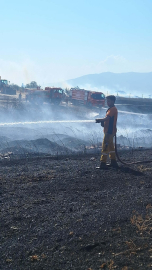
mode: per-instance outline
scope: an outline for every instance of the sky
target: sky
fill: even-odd
[[[47,86],[48,83],[53,83],[75,78],[88,74],[107,72],[123,73],[124,72],[152,72],[152,0],[72,0],[28,0],[24,1],[18,0],[0,0],[1,15],[0,26],[1,37],[0,42],[0,76],[4,79],[8,79],[11,83],[15,83],[19,85],[35,81],[39,84]]]

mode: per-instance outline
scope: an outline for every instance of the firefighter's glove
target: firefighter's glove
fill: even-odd
[[[101,126],[104,127],[104,121],[101,121]]]
[[[103,121],[100,119],[95,119],[96,121],[96,123],[101,123],[101,126],[104,127],[104,121]]]
[[[101,123],[101,119],[95,119],[96,121],[96,123]]]

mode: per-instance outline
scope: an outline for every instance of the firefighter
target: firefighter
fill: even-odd
[[[115,136],[117,129],[116,130],[117,118],[117,113],[118,115],[117,109],[114,104],[116,99],[114,95],[110,95],[106,97],[107,100],[108,110],[107,110],[105,118],[100,119],[96,119],[96,123],[101,123],[101,126],[104,127],[104,136],[102,146],[102,151],[100,161],[101,161],[100,165],[100,169],[107,169],[107,165],[106,164],[108,153],[111,160],[110,166],[116,168],[118,168],[118,165],[116,160],[114,144],[113,143],[113,137]]]
[[[21,97],[22,99],[21,91],[19,94],[19,102],[21,102]]]

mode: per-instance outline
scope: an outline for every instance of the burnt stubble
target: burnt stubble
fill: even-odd
[[[21,270],[24,269],[64,270],[75,269],[79,270],[120,269],[147,269],[151,268],[152,262],[152,242],[151,237],[152,209],[151,202],[152,204],[151,164],[133,165],[130,167],[119,164],[120,168],[117,170],[111,168],[105,171],[95,170],[99,163],[99,156],[80,155],[82,156],[64,157],[57,160],[41,158],[27,161],[22,161],[1,163],[0,170],[0,186],[1,220],[0,224],[1,244],[0,252],[1,258],[1,269]],[[127,153],[124,154],[126,159]]]

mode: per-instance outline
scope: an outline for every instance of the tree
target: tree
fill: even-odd
[[[10,87],[18,91],[21,91],[22,88],[16,84],[10,84]]]
[[[33,81],[32,80],[30,84],[26,84],[25,88],[40,88],[41,86],[36,83],[38,82]]]

